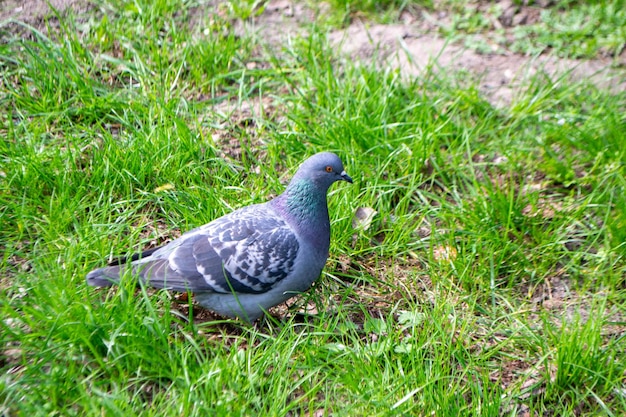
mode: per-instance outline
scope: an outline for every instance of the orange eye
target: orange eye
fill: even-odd
[[[330,173],[333,172],[333,168],[330,166],[328,166],[325,168],[326,172]]]

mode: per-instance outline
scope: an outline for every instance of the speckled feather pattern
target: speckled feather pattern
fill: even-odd
[[[330,153],[321,153],[313,156],[302,164],[284,193],[270,202],[244,207],[185,234],[159,249],[146,252],[146,256],[128,263],[96,269],[87,275],[87,283],[94,286],[108,286],[119,281],[121,275],[130,268],[144,284],[157,288],[194,292],[200,304],[223,315],[253,321],[267,309],[307,289],[319,275],[327,259],[330,239],[330,229],[326,196],[328,188],[337,180],[353,181],[345,173],[339,157]]]

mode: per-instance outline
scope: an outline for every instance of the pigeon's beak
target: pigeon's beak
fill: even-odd
[[[349,182],[349,183],[353,183],[353,181],[351,177],[344,171],[342,171],[340,175],[342,180]]]

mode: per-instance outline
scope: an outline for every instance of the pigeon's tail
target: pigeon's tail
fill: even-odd
[[[149,249],[139,254],[134,254],[131,256],[124,256],[114,259],[109,262],[108,266],[94,270],[88,273],[86,279],[88,285],[99,287],[108,287],[119,283],[122,275],[126,268],[122,269],[127,262],[134,262],[148,257],[160,248],[156,246],[156,248]]]
[[[92,271],[87,274],[86,280],[88,285],[98,287],[108,287],[113,285],[119,283],[120,277],[120,266],[107,266],[109,267],[100,268]]]

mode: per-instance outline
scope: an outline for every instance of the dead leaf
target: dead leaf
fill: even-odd
[[[441,245],[433,249],[433,258],[438,261],[451,261],[456,259],[457,255],[457,251],[454,247],[446,245]]]
[[[174,190],[175,188],[175,186],[174,185],[170,183],[167,183],[157,187],[154,189],[154,193],[158,193],[160,192]]]
[[[374,217],[378,212],[372,208],[368,207],[359,207],[356,211],[354,217],[352,221],[352,227],[355,229],[367,230],[371,225],[372,221]]]

